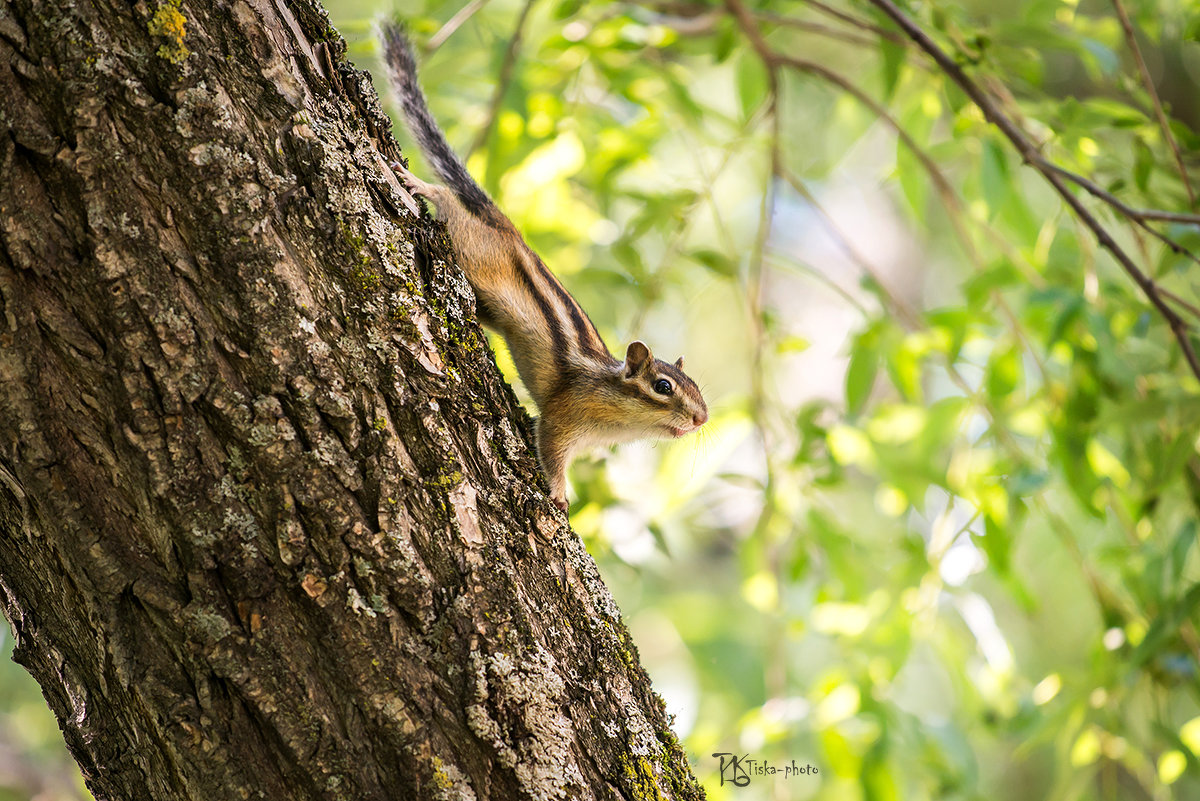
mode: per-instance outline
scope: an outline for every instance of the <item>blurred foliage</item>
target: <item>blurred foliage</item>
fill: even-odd
[[[34,680],[19,666],[11,661],[12,641],[7,624],[0,626],[0,801],[76,801],[90,797],[85,788],[78,768],[66,751],[56,720],[46,704]]]
[[[1200,558],[1196,548],[1200,484],[1200,389],[1168,324],[1065,204],[964,94],[868,0],[617,3],[576,0],[329,1],[356,64],[382,76],[372,21],[385,12],[407,19],[418,41],[439,43],[424,57],[423,83],[453,146],[591,315],[614,350],[638,336],[671,360],[681,353],[708,395],[714,418],[698,438],[629,446],[573,467],[573,523],[599,561],[711,799],[964,800],[1200,799]],[[1038,145],[1042,155],[1135,209],[1195,210],[1184,175],[1200,154],[1200,3],[1190,0],[1015,0],[1004,3],[906,3],[907,12]],[[1112,205],[1080,191],[1079,197],[1189,324],[1198,322],[1200,226],[1185,218],[1135,225]],[[746,788],[719,783],[717,751],[819,768],[816,776],[753,775]]]

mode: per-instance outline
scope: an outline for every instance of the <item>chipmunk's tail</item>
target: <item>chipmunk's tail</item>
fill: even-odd
[[[381,31],[385,47],[386,60],[393,84],[397,91],[408,128],[419,144],[428,161],[441,180],[455,193],[467,209],[481,216],[494,206],[487,194],[472,178],[461,161],[448,144],[442,131],[429,111],[425,97],[417,79],[417,68],[412,46],[402,25],[385,21]]]

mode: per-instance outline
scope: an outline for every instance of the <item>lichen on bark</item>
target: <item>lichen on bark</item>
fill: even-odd
[[[176,65],[182,64],[191,53],[185,43],[186,33],[186,19],[180,10],[181,0],[168,0],[157,7],[148,25],[148,29],[151,35],[168,40],[157,49],[157,56]]]

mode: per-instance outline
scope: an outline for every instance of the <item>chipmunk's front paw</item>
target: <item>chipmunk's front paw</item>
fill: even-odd
[[[390,164],[391,169],[397,174],[405,188],[415,195],[429,196],[429,185],[425,182],[419,179],[399,162],[394,162]]]
[[[552,497],[553,503],[566,515],[569,511],[569,503],[565,497],[560,498]]]

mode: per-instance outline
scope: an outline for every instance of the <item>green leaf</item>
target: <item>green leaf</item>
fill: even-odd
[[[1018,386],[1022,377],[1021,356],[1019,347],[1013,342],[1009,345],[993,353],[988,365],[987,372],[986,388],[990,397],[996,400],[1005,400]]]
[[[1189,551],[1197,539],[1197,524],[1195,520],[1188,520],[1180,529],[1173,542],[1170,552],[1170,558],[1171,574],[1169,578],[1174,582],[1178,582],[1182,576]]]
[[[905,199],[915,218],[922,221],[926,218],[930,179],[921,163],[906,146],[897,142],[896,174]]]
[[[1005,576],[1011,571],[1011,537],[1005,527],[998,525],[989,517],[985,517],[985,535],[978,540],[988,558],[991,568],[995,570],[998,575]]]
[[[1020,285],[1021,277],[1011,260],[1006,257],[1000,257],[985,269],[974,273],[968,279],[963,288],[969,306],[973,308],[980,308],[991,301],[991,293],[995,290]]]
[[[1105,125],[1128,128],[1142,125],[1148,121],[1146,115],[1138,109],[1117,100],[1109,98],[1089,98],[1078,107],[1081,113],[1075,122],[1081,130],[1086,131]]]
[[[744,119],[750,119],[766,99],[768,86],[766,69],[756,53],[748,50],[743,52],[737,61],[735,75],[736,85],[742,113]]]
[[[986,317],[974,310],[984,305],[983,300],[968,300],[969,305],[974,308],[970,310],[959,308],[944,308],[926,313],[925,317],[933,331],[938,334],[945,332],[949,338],[945,351],[948,359],[952,362],[958,359],[962,348],[977,321],[986,321]],[[973,290],[967,289],[968,298],[973,297]]]
[[[992,216],[1008,202],[1011,190],[1012,180],[1003,148],[991,138],[984,142],[981,170],[982,191]]]
[[[1156,656],[1170,642],[1178,636],[1180,625],[1200,607],[1200,583],[1192,586],[1188,592],[1174,603],[1162,614],[1153,620],[1145,636],[1135,649],[1129,659],[1129,663],[1132,668],[1138,668]]]
[[[922,399],[921,378],[921,354],[913,347],[911,339],[902,339],[886,351],[885,365],[892,382],[905,400],[911,402],[918,402]]]
[[[726,254],[712,249],[698,249],[687,254],[694,260],[721,276],[730,277],[736,276],[738,272],[738,264]]]
[[[1047,485],[1049,478],[1049,474],[1043,471],[1032,470],[1028,468],[1021,468],[1009,483],[1008,488],[1011,495],[1020,497],[1034,495]]]
[[[585,0],[563,0],[554,7],[554,18],[557,20],[564,20],[577,14],[583,7]]]
[[[673,100],[675,109],[681,112],[688,122],[694,125],[700,124],[704,118],[705,112],[692,96],[687,86],[673,77],[668,77],[666,82],[669,94]]]
[[[735,26],[732,21],[727,21],[723,18],[718,30],[713,48],[714,57],[717,64],[723,64],[734,51],[737,45],[741,41]]]
[[[881,37],[878,44],[879,51],[882,56],[883,81],[884,85],[882,100],[889,101],[893,96],[908,55],[908,49],[903,45]]]
[[[655,543],[663,554],[670,558],[671,552],[664,530],[661,525],[655,522],[650,522],[647,527]]]
[[[1110,76],[1117,71],[1119,64],[1119,59],[1112,49],[1102,42],[1089,38],[1085,38],[1081,41],[1086,52],[1091,55],[1092,59],[1085,59],[1085,63],[1094,66],[1096,77]]]
[[[643,281],[648,274],[640,252],[628,240],[620,239],[613,243],[611,247],[613,254],[617,259],[630,273],[638,281]]]
[[[1150,177],[1156,162],[1154,154],[1142,138],[1137,138],[1135,142],[1135,153],[1134,178],[1136,186],[1143,192],[1148,191]]]
[[[880,363],[879,353],[874,347],[865,345],[860,337],[853,348],[845,379],[845,388],[847,408],[850,415],[856,415],[860,413],[873,388]]]
[[[789,335],[781,339],[776,346],[777,353],[784,355],[801,353],[809,349],[811,343],[806,339],[802,337],[793,335]]]

